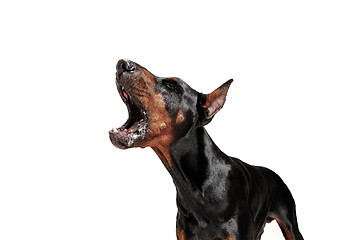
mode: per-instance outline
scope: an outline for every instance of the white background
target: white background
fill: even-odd
[[[225,106],[206,128],[218,146],[226,153],[252,164],[266,166],[277,172],[291,189],[297,204],[299,227],[305,239],[355,239],[354,233],[359,227],[359,193],[360,95],[360,14],[359,1],[255,1],[238,3],[225,1],[214,3],[207,1],[178,2],[170,1],[32,1],[2,1],[0,5],[0,85],[1,114],[0,135],[0,239],[94,239],[175,240],[176,194],[171,178],[151,149],[134,149],[123,151],[113,147],[108,138],[108,129],[122,125],[127,118],[127,111],[115,88],[115,64],[121,58],[128,58],[141,64],[158,76],[178,76],[202,93],[210,92],[230,78],[234,79]],[[276,223],[267,224],[262,240],[283,239]]]

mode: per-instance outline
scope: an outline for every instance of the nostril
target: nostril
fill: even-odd
[[[126,71],[131,71],[135,70],[135,65],[131,62],[126,61],[122,63],[122,69]]]
[[[127,71],[125,72],[133,71],[137,68],[136,67],[134,63],[128,60],[124,59],[120,60],[119,60],[117,65],[116,67],[118,71],[119,72],[121,73]]]

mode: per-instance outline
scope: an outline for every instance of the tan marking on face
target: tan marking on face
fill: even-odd
[[[172,125],[170,117],[164,106],[158,105],[162,109],[161,113],[149,113],[149,131],[145,139],[146,141],[146,145],[151,147],[159,157],[165,166],[165,167],[169,169],[171,164],[171,158],[169,150],[171,142],[173,141]]]
[[[182,109],[179,109],[178,113],[177,114],[176,120],[176,124],[179,125],[184,121],[184,117],[183,114]]]
[[[144,69],[143,70],[140,76],[143,85],[147,86],[141,90],[146,92],[143,97],[138,98],[142,103],[146,109],[148,116],[149,129],[148,132],[143,140],[139,140],[136,145],[140,147],[151,147],[159,157],[165,166],[165,167],[169,168],[171,164],[171,159],[170,155],[169,150],[170,145],[173,140],[173,126],[172,121],[165,106],[162,94],[155,91],[155,81],[154,77],[151,73]]]

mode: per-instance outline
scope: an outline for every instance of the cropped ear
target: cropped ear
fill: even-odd
[[[225,102],[228,90],[230,86],[234,79],[230,79],[218,88],[211,93],[207,94],[202,94],[201,92],[199,97],[200,101],[200,105],[198,110],[199,114],[199,121],[201,126],[203,126],[209,123],[217,112],[222,108]]]

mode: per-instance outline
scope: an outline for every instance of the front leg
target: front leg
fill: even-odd
[[[180,240],[188,240],[190,239],[186,238],[184,231],[179,228],[176,228],[177,239]],[[227,236],[229,237],[221,238],[217,238],[217,237],[213,240],[235,240],[239,239],[234,236]]]
[[[177,240],[254,240],[257,235],[251,220],[247,218],[240,221],[239,222],[233,218],[226,222],[219,222],[215,224],[213,223],[210,225],[202,223],[193,225],[186,221],[185,224],[177,225],[176,230]],[[202,225],[202,227],[199,226]]]

